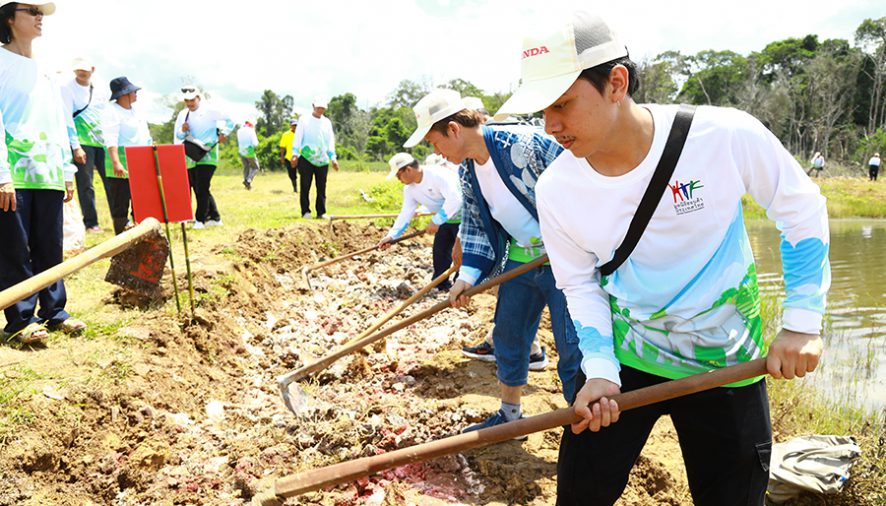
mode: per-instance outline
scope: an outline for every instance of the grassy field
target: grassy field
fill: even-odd
[[[881,179],[875,182],[870,182],[867,178],[849,177],[815,178],[827,200],[829,215],[830,219],[855,218],[886,218],[886,181]],[[746,217],[752,219],[766,217],[762,208],[746,195],[743,200]]]

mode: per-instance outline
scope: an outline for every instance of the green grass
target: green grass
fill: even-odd
[[[825,177],[813,179],[819,184],[822,193],[827,199],[827,205],[830,218],[886,218],[886,183],[883,179],[871,183],[867,178],[851,177]],[[746,194],[743,200],[745,216],[750,219],[765,218],[765,211]]]

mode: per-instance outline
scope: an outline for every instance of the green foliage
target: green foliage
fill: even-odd
[[[255,102],[255,106],[259,113],[256,124],[256,130],[257,134],[266,137],[271,135],[275,132],[288,128],[293,108],[293,99],[289,94],[281,97],[271,90],[265,90],[259,100]]]
[[[169,120],[163,123],[157,124],[149,124],[149,128],[151,136],[155,144],[168,144],[173,143],[174,135],[174,126],[175,120],[179,112],[184,108],[184,102],[177,100],[173,102],[171,97],[167,97],[166,101],[172,108],[172,113]]]
[[[373,201],[372,206],[379,211],[391,211],[398,210],[402,204],[403,186],[399,181],[391,180],[373,185],[368,192]]]
[[[259,144],[256,150],[256,154],[260,167],[265,170],[276,171],[285,171],[286,167],[282,163],[280,159],[280,152],[279,145],[282,135],[290,129],[286,128],[285,130],[281,130],[274,133],[268,137],[259,136]]]
[[[706,50],[688,58],[692,71],[677,98],[697,104],[722,105],[733,105],[737,103],[736,93],[744,79],[744,72],[747,67],[747,58],[731,51],[718,51]]]
[[[422,84],[406,79],[400,82],[397,87],[388,97],[386,106],[390,108],[397,109],[402,107],[409,108],[413,106],[425,95],[430,91],[430,87],[426,84]]]
[[[886,127],[882,128],[878,128],[873,134],[866,136],[859,142],[859,147],[854,157],[866,166],[868,159],[875,153],[879,153],[883,156],[886,155]]]

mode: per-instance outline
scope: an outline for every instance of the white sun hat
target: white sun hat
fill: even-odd
[[[495,120],[502,120],[508,116],[533,113],[544,109],[553,103],[572,85],[583,70],[627,56],[628,52],[616,35],[600,17],[579,11],[573,14],[572,19],[540,36],[531,36],[524,38],[522,52],[521,84],[517,91],[506,101],[494,116]]]
[[[405,152],[401,152],[394,155],[389,161],[390,172],[387,176],[387,180],[393,179],[397,174],[399,170],[415,162],[415,158],[411,155]]]
[[[413,147],[421,142],[434,124],[438,121],[466,109],[465,105],[459,93],[453,90],[440,88],[434,90],[420,100],[413,108],[417,123],[417,128],[403,146],[407,148]]]

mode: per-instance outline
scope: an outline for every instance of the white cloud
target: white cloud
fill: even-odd
[[[209,92],[217,106],[228,108],[236,121],[254,113],[253,104],[264,89],[294,96],[297,107],[307,107],[315,94],[335,95],[352,91],[363,108],[382,102],[403,78],[439,84],[460,76],[489,92],[506,91],[515,86],[519,76],[520,36],[541,23],[569,11],[570,0],[396,0],[380,2],[328,0],[225,3],[207,0],[134,2],[130,0],[93,0],[77,2],[59,2],[56,14],[44,20],[44,37],[37,42],[38,57],[63,70],[75,56],[87,56],[96,63],[98,77],[102,82],[123,74],[144,88],[140,101],[153,122],[170,117],[163,96],[174,95],[182,84],[192,80]],[[682,2],[636,1],[614,9],[609,2],[579,2],[582,8],[599,11],[621,35],[635,58],[651,57],[670,48],[691,54],[703,49],[729,49],[743,53],[760,49],[769,42],[814,33],[821,38],[852,38],[854,30],[864,18],[884,15],[879,0],[854,0],[817,4],[814,8],[802,0],[726,2],[691,0]]]

